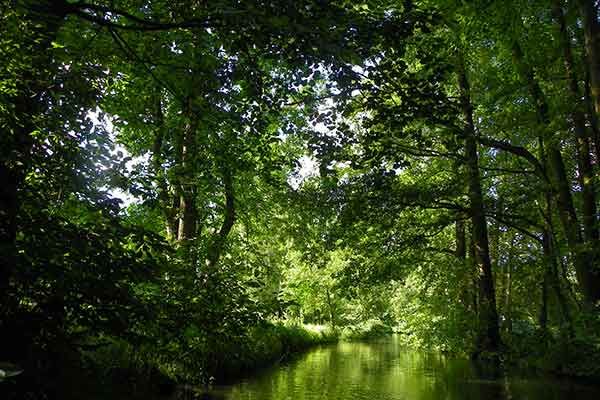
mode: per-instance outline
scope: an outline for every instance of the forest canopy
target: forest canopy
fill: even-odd
[[[246,355],[257,351],[269,331],[290,324],[326,325],[335,337],[397,332],[407,344],[466,354],[477,358],[536,359],[548,369],[567,374],[599,376],[600,239],[598,178],[600,154],[600,8],[597,0],[416,1],[324,1],[4,0],[0,7],[0,328],[3,337],[0,360],[25,370],[19,377],[0,384],[11,396],[59,394],[64,371],[108,369],[111,348],[130,355],[146,377],[161,376],[180,382],[208,380],[251,365]]]

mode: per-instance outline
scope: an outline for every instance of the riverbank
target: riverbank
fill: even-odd
[[[257,371],[294,356],[314,347],[337,342],[339,335],[327,327],[315,325],[302,325],[280,322],[269,322],[251,328],[244,335],[245,339],[243,343],[233,343],[224,347],[194,354],[183,354],[177,359],[167,358],[160,354],[148,355],[148,349],[136,349],[127,344],[116,342],[106,347],[85,355],[85,366],[79,369],[71,368],[65,369],[71,377],[60,384],[68,394],[60,398],[69,399],[86,398],[90,400],[99,400],[109,398],[114,400],[151,399],[159,399],[170,398],[178,387],[189,385],[200,387],[216,383],[234,382]]]
[[[218,382],[231,381],[262,368],[267,367],[276,362],[284,360],[313,347],[337,342],[339,338],[338,333],[327,327],[320,325],[300,325],[280,322],[266,324],[253,328],[248,336],[248,340],[241,349],[232,348],[218,362],[210,376]]]
[[[171,398],[178,387],[189,385],[199,387],[236,381],[257,371],[300,354],[311,348],[337,342],[340,334],[326,327],[317,325],[301,325],[288,322],[264,322],[239,333],[240,340],[231,341],[222,339],[203,346],[190,347],[192,351],[175,348],[170,352],[169,346],[136,346],[123,340],[106,338],[102,345],[84,350],[66,346],[57,351],[61,358],[56,360],[57,367],[52,376],[37,374],[29,368],[22,374],[0,383],[0,399],[17,400],[22,398],[74,400],[84,398],[88,400],[111,400],[162,399]],[[192,339],[201,344],[205,339],[198,337]]]

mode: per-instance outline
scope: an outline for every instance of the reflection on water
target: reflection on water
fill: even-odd
[[[579,399],[584,400],[600,399],[600,387],[580,384],[562,380],[558,381],[538,379],[496,378],[487,377],[475,369],[468,360],[456,359],[439,354],[408,350],[400,346],[397,340],[391,339],[377,343],[341,343],[336,346],[318,348],[289,364],[278,366],[230,387],[224,387],[215,392],[215,398],[233,400],[311,400],[315,399],[422,400],[516,399],[537,400]]]

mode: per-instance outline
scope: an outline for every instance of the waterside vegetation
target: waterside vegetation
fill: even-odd
[[[567,375],[600,377],[600,181],[600,8],[597,0],[539,0],[471,1],[440,0],[328,1],[7,0],[0,2],[0,334],[0,397],[7,399],[90,398],[129,390],[139,397],[169,392],[178,384],[208,385],[244,374],[312,346],[339,340],[364,340],[395,332],[405,345],[455,353],[497,365],[527,367]]]

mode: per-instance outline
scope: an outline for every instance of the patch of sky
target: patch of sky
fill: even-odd
[[[313,157],[309,155],[303,155],[298,161],[298,166],[294,171],[288,178],[288,183],[295,191],[299,188],[306,179],[313,177],[318,176],[318,161]]]
[[[145,155],[140,157],[132,157],[125,147],[118,143],[114,126],[108,116],[98,108],[96,110],[88,112],[87,116],[95,127],[99,128],[107,132],[113,147],[110,152],[113,157],[118,161],[122,161],[126,158],[131,158],[125,163],[125,167],[128,172],[133,171],[134,166],[140,163],[148,162],[149,158],[149,155]],[[109,192],[111,196],[122,201],[122,206],[126,207],[132,204],[140,203],[141,199],[124,190],[117,188],[110,188]],[[105,168],[99,161],[96,166],[101,169]]]

